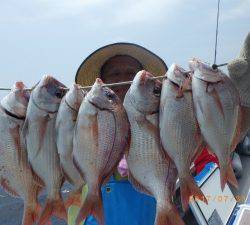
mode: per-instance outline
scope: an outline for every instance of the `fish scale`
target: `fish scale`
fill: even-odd
[[[174,162],[177,168],[179,180],[182,205],[183,209],[187,210],[189,202],[190,196],[198,197],[206,202],[205,197],[195,182],[191,174],[190,169],[191,164],[198,150],[202,143],[202,139],[199,134],[199,130],[197,120],[196,121],[193,105],[193,101],[190,83],[188,78],[186,78],[184,69],[174,63],[169,69],[167,73],[168,78],[163,81],[160,107],[161,105],[160,114],[160,134],[163,147],[166,152]],[[187,90],[181,85],[188,83]]]
[[[126,110],[131,128],[131,140],[129,149],[126,157],[129,170],[129,180],[137,190],[153,196],[156,201],[156,215],[154,225],[179,225],[184,224],[177,211],[172,201],[172,199],[175,189],[175,185],[177,177],[177,171],[175,166],[163,150],[161,145],[159,133],[159,115],[158,111],[160,100],[159,96],[160,88],[160,82],[152,79],[153,76],[149,73],[145,71],[139,71],[135,77],[132,84],[125,97],[124,102],[124,106]]]
[[[39,130],[36,128],[40,125],[39,120],[39,115],[36,120],[30,120],[29,131],[27,143],[28,146],[33,146],[33,149],[28,149],[29,160],[32,164],[32,167],[34,170],[41,178],[45,183],[48,193],[49,197],[54,197],[54,194],[58,196],[61,185],[62,179],[62,175],[59,162],[59,157],[57,153],[51,149],[55,148],[55,140],[50,137],[55,137],[55,118],[49,119],[47,126],[47,131],[44,138],[42,145],[47,146],[52,146],[50,147],[40,149],[42,150],[32,151],[37,147],[37,143],[29,140],[37,140],[37,137],[39,137]],[[27,110],[31,110],[38,115],[40,113],[45,114],[35,107],[31,107]],[[56,184],[53,183],[56,182]]]
[[[194,105],[197,119],[203,136],[210,150],[218,156],[221,176],[221,188],[224,189],[226,182],[228,182],[237,187],[237,182],[231,165],[230,158],[231,151],[234,150],[236,136],[239,123],[240,112],[239,93],[230,79],[219,70],[209,71],[211,72],[200,80],[199,74],[200,74],[207,70],[208,65],[205,64],[197,59],[190,60],[190,67],[194,74],[192,80],[192,85]],[[217,76],[217,82],[207,82],[207,78],[209,79]]]
[[[73,160],[73,142],[74,130],[78,112],[81,103],[84,97],[85,93],[80,89],[80,85],[74,84],[63,98],[60,104],[56,120],[56,129],[57,137],[56,139],[58,151],[60,158],[60,163],[65,177],[73,186],[73,190],[69,194],[68,198],[66,201],[66,206],[75,205],[81,206],[81,200],[82,186],[84,185],[84,181],[79,172],[75,166]]]
[[[76,124],[73,145],[73,153],[75,163],[83,175],[88,187],[88,194],[78,214],[76,221],[77,225],[90,214],[94,215],[100,225],[104,225],[104,220],[101,191],[101,186],[113,173],[121,158],[127,143],[127,140],[129,128],[126,114],[121,102],[111,89],[101,87],[103,84],[100,79],[97,79],[94,85],[81,104]]]
[[[24,203],[24,208],[22,224],[25,225],[30,225],[34,223],[38,219],[40,208],[37,197],[42,188],[42,184],[38,182],[38,181],[32,171],[28,161],[27,155],[26,148],[22,139],[21,130],[23,126],[24,121],[10,116],[6,114],[3,110],[0,110],[0,131],[1,135],[0,148],[0,163],[1,167],[0,172],[0,177],[1,183],[4,189],[10,194],[23,199]],[[12,94],[15,90],[5,97],[5,107],[8,103],[8,109],[11,109],[12,99],[7,97]],[[20,96],[20,92],[14,96],[16,102]],[[21,140],[16,144],[17,139]],[[25,103],[28,104],[27,98]],[[14,130],[16,133],[13,134]],[[27,109],[27,105],[25,106]]]
[[[47,191],[46,201],[38,221],[38,225],[41,225],[47,223],[52,215],[54,215],[62,219],[67,219],[66,211],[60,191],[63,181],[63,176],[60,164],[59,156],[57,150],[55,125],[57,112],[62,98],[65,93],[65,86],[50,76],[45,76],[38,84],[32,92],[30,101],[29,101],[25,123],[23,131],[27,146],[28,158],[32,166],[32,168],[44,183]]]

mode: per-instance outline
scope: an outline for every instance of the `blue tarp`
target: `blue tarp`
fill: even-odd
[[[147,195],[137,192],[127,180],[117,181],[112,178],[107,184],[102,187],[102,193],[104,208],[105,217],[105,221],[106,225],[152,225],[154,224],[155,212],[155,200],[151,197]],[[91,215],[85,221],[84,225],[99,225]]]
[[[156,204],[154,198],[136,191],[130,183],[126,180],[116,180],[112,177],[109,182],[102,187],[102,193],[104,208],[105,220],[105,224],[108,225],[153,225],[154,223]],[[205,167],[200,174],[195,177],[196,182],[200,183],[206,176],[216,165],[213,163],[208,163]],[[85,221],[84,225],[98,225],[95,219],[90,215]]]

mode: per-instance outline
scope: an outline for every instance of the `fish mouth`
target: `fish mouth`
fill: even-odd
[[[160,97],[161,91],[161,87],[155,87],[153,91],[154,96],[159,97]]]

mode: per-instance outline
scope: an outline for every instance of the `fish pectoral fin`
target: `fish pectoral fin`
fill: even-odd
[[[215,102],[216,105],[220,112],[224,119],[225,117],[225,116],[222,103],[219,95],[216,89],[214,87],[213,89],[209,94],[214,98]]]
[[[185,95],[183,93],[184,91],[182,87],[181,87],[179,87],[176,97],[176,99],[181,98]]]
[[[39,132],[38,136],[39,134],[38,140],[39,138],[39,143],[37,151],[35,155],[35,157],[38,155],[41,149],[45,138],[45,134],[47,129],[48,123],[50,119],[50,117],[51,116],[47,115],[46,116],[40,119],[39,124],[40,122],[39,127]]]
[[[22,149],[21,145],[20,132],[20,126],[18,125],[13,128],[10,128],[9,130],[15,145],[16,152],[17,156],[18,164],[20,165],[21,160],[22,156]]]
[[[128,179],[129,181],[137,191],[144,193],[148,195],[152,196],[152,194],[136,180],[130,171],[129,172]]]
[[[104,215],[102,199],[100,190],[98,190],[98,193],[88,193],[86,198],[82,206],[79,211],[78,215],[76,219],[76,223],[74,224],[78,225],[89,215],[93,215],[96,219],[99,225],[104,225]]]
[[[196,160],[201,153],[205,146],[206,145],[201,144],[201,145],[197,147],[192,158],[192,162]]]
[[[158,140],[159,134],[159,130],[157,126],[152,123],[148,120],[146,119],[148,118],[144,117],[139,120],[137,120],[138,125],[142,127],[145,130],[149,132],[152,136],[157,138]]]
[[[126,139],[126,144],[124,150],[124,155],[128,155],[129,149],[130,149],[131,139],[131,130],[129,129]]]
[[[28,133],[29,124],[29,120],[26,118],[21,130],[21,134],[24,140],[26,140],[26,137]]]
[[[72,115],[72,121],[75,122],[77,121],[77,116],[78,114],[74,112],[75,113],[70,114]]]
[[[49,199],[46,201],[41,213],[41,214],[37,223],[37,225],[43,225],[47,223],[50,219],[52,215],[53,215],[57,217],[66,221],[67,221],[67,214],[66,209],[63,202],[62,198],[61,198],[57,200],[51,200]]]

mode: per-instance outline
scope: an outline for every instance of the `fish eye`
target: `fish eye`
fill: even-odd
[[[107,98],[108,97],[110,99],[114,99],[115,95],[108,90],[106,89],[104,89],[104,92]]]
[[[56,90],[55,92],[55,96],[58,98],[62,98],[64,95],[65,94],[64,91],[60,90]]]

